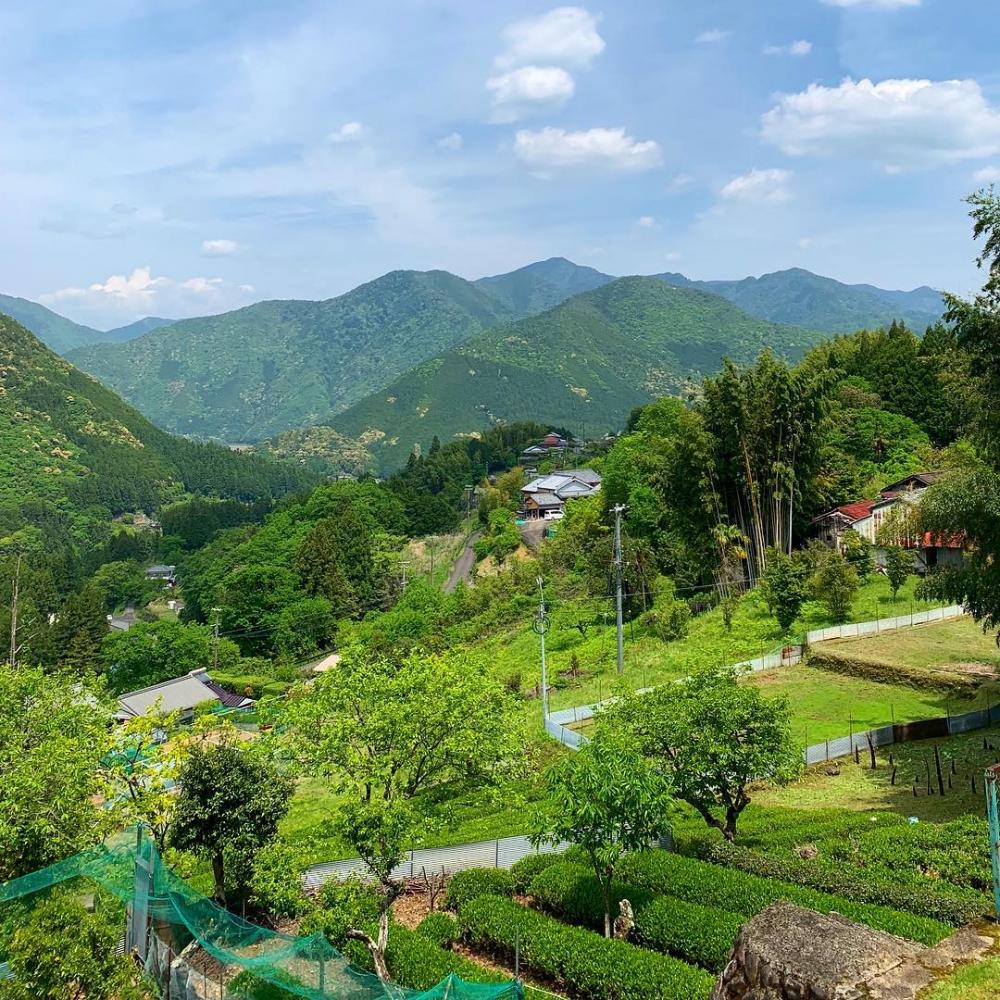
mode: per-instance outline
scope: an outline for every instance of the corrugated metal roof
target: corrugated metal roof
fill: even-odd
[[[142,689],[122,695],[119,699],[119,716],[127,717],[143,715],[151,709],[159,702],[159,712],[164,713],[188,711],[201,704],[220,700],[218,695],[210,689],[202,678],[207,676],[205,670],[201,670]]]

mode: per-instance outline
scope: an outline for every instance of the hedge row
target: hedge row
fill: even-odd
[[[937,890],[925,876],[911,876],[907,870],[893,872],[884,868],[867,869],[795,857],[783,859],[765,856],[748,848],[722,841],[710,842],[702,842],[699,855],[703,860],[756,875],[838,895],[858,903],[876,904],[930,917],[957,926],[976,920],[992,909],[992,901],[978,891],[952,886]]]
[[[465,905],[460,912],[459,921],[464,938],[471,946],[510,960],[519,946],[523,965],[553,981],[579,1000],[651,1000],[703,1000],[709,996],[715,980],[711,974],[672,957],[647,950],[622,941],[607,939],[591,931],[565,925],[539,912],[527,909],[512,901],[493,896],[484,896]]]
[[[689,902],[669,896],[657,896],[636,886],[617,884],[612,888],[612,918],[617,914],[619,901],[627,898],[632,905],[635,918],[634,934],[638,942],[657,951],[667,952],[717,972],[724,967],[744,918],[734,913]],[[536,877],[529,891],[540,907],[569,922],[587,926],[597,931],[603,931],[603,897],[600,885],[590,869],[576,864],[566,863],[550,867]]]
[[[515,884],[515,893],[522,895],[527,893],[532,882],[537,875],[553,865],[563,863],[566,859],[566,855],[558,853],[546,853],[526,856],[514,864],[511,870]]]
[[[972,676],[938,670],[924,669],[877,659],[866,658],[828,651],[820,651],[813,649],[808,656],[809,666],[881,683],[901,684],[924,689],[932,689],[961,696],[974,694],[980,685],[978,679]]]
[[[515,877],[509,870],[476,868],[458,872],[450,878],[444,902],[446,908],[456,911],[466,902],[484,895],[493,895],[511,898],[515,893]]]
[[[951,927],[940,921],[872,904],[856,903],[842,897],[787,883],[768,879],[664,851],[648,851],[627,856],[620,867],[621,880],[657,894],[670,895],[692,902],[727,910],[750,918],[777,900],[785,900],[825,913],[835,911],[849,918],[887,932],[925,944],[933,944],[951,933]]]
[[[435,911],[429,913],[421,922],[417,928],[417,933],[442,947],[449,948],[459,935],[457,922],[454,917],[444,912]]]
[[[400,985],[414,990],[428,990],[452,973],[468,982],[497,983],[513,980],[513,976],[488,969],[454,952],[438,946],[430,938],[394,924],[391,929],[386,954],[386,958],[393,980]],[[525,1000],[543,1000],[546,994],[525,986]]]

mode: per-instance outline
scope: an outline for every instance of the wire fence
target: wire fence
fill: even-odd
[[[509,869],[524,857],[532,855],[563,852],[569,843],[533,845],[527,836],[509,837],[437,848],[418,849],[410,851],[408,857],[391,872],[394,879],[414,878],[425,872],[429,875],[442,873],[449,874],[473,868],[488,868]],[[367,879],[371,877],[370,869],[361,858],[350,859],[313,865],[303,874],[302,883],[306,890],[316,890],[332,878],[343,880],[352,876]]]

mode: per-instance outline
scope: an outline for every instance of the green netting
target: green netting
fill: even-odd
[[[319,933],[311,936],[292,936],[257,926],[228,911],[195,890],[165,865],[151,839],[133,832],[23,877],[0,885],[0,905],[33,896],[72,879],[88,878],[128,905],[129,927],[125,942],[145,958],[146,970],[170,997],[199,996],[195,956],[198,951],[214,960],[218,985],[207,996],[241,997],[248,976],[239,977],[240,986],[228,987],[241,971],[289,994],[315,1000],[496,1000],[524,1000],[520,983],[468,983],[453,974],[428,991],[417,991],[381,982],[377,977],[357,968]],[[209,975],[202,963],[200,975],[206,983]]]

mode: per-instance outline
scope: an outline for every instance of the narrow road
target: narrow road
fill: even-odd
[[[444,593],[452,593],[460,582],[468,582],[475,562],[474,546],[481,536],[482,532],[477,530],[470,533],[466,540],[462,551],[455,561],[449,576],[444,585]]]

